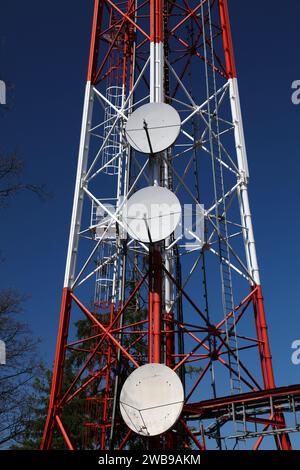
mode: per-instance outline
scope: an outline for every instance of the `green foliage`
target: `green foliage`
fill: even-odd
[[[40,446],[48,410],[50,390],[51,388],[52,372],[44,367],[41,376],[35,380],[30,398],[31,405],[29,410],[29,414],[25,428],[21,436],[17,440],[17,444],[11,447],[26,450],[37,450]],[[82,449],[82,428],[84,416],[85,396],[82,395],[73,399],[68,405],[64,407],[61,418],[67,431],[72,437],[72,441],[77,449]],[[65,449],[66,445],[60,432],[57,429],[54,434],[53,448],[58,449]],[[65,370],[65,387],[70,384],[73,377],[71,360],[67,360]]]

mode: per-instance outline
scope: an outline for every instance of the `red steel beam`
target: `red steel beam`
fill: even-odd
[[[64,439],[66,443],[69,450],[75,450],[75,449],[72,444],[70,439],[63,425],[61,420],[57,414],[56,416],[56,421]]]
[[[104,327],[97,319],[77,298],[72,292],[70,295],[80,308],[92,322],[94,322],[105,334],[122,352],[138,369],[139,365],[134,359],[126,350],[115,338],[109,331],[109,329]]]
[[[64,362],[66,350],[65,347],[67,340],[70,317],[71,305],[71,300],[70,291],[66,288],[63,289],[59,326],[57,340],[54,366],[52,382],[50,394],[48,413],[41,443],[41,449],[44,450],[50,449],[53,439],[53,434],[55,423],[55,417],[57,406],[60,400],[62,386]]]

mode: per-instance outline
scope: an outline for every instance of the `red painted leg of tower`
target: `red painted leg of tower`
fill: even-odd
[[[65,355],[65,346],[67,342],[68,329],[69,325],[71,306],[71,297],[68,289],[64,288],[63,290],[58,333],[54,366],[48,413],[42,440],[41,447],[42,450],[46,450],[50,448],[52,444],[54,429],[56,421],[56,416],[59,416],[61,410],[58,407],[61,395],[63,376],[63,371]]]
[[[267,329],[263,299],[261,286],[257,284],[254,302],[254,311],[256,319],[256,327],[259,344],[259,348],[261,363],[262,374],[265,388],[274,388],[275,384],[272,360]],[[232,36],[228,8],[228,4],[227,0],[219,0],[219,10],[222,32],[223,44],[227,75],[229,80],[236,80],[237,75],[232,38]],[[291,449],[291,444],[288,434],[283,434],[280,438],[282,449],[287,450]],[[281,414],[276,418],[283,423],[282,424],[285,428],[285,423],[283,415]],[[245,175],[247,172],[245,167],[245,169]]]
[[[168,311],[170,312],[166,312],[166,318],[164,323],[166,331],[165,331],[166,353],[165,351],[166,356],[165,357],[166,365],[172,369],[175,367],[175,342],[174,327],[175,329],[174,320],[174,315],[172,311]],[[178,435],[176,435],[171,431],[167,433],[166,440],[166,445],[167,449],[175,449],[178,442]]]
[[[108,365],[105,376],[105,389],[104,393],[103,416],[103,422],[101,436],[101,449],[104,450],[106,449],[107,439],[107,428],[109,413],[110,400],[111,396],[110,397],[111,391],[111,367],[114,348],[110,341],[107,346],[108,350],[107,351],[107,363]],[[112,324],[114,319],[114,305],[112,302],[110,309],[109,323]]]
[[[262,365],[262,369],[264,372],[265,378],[266,388],[274,388],[275,386],[274,374],[273,370],[272,359],[270,348],[269,340],[264,308],[264,304],[263,299],[261,286],[257,286],[256,300],[257,304],[257,310],[258,322],[260,333],[261,340],[263,344],[263,360],[264,364]]]
[[[275,383],[273,367],[269,341],[268,332],[265,314],[264,304],[261,286],[257,286],[256,301],[257,315],[258,319],[257,320],[259,331],[260,331],[258,340],[260,337],[263,345],[261,361],[262,372],[264,377],[265,388],[275,388]],[[284,450],[292,450],[291,442],[288,434],[284,433],[280,435],[281,449]],[[275,418],[281,423],[281,427],[285,428],[286,426],[284,417],[282,413],[275,413]]]
[[[65,356],[66,351],[65,348],[67,341],[72,300],[70,292],[67,281],[63,290],[60,314],[59,328],[58,332],[52,381],[50,396],[48,413],[41,444],[41,449],[46,450],[51,448],[56,418],[62,411],[58,408],[59,404],[62,387]],[[96,37],[99,32],[99,28],[101,21],[103,1],[95,0],[90,50],[87,81],[90,82],[94,73],[97,54],[98,54]],[[71,229],[69,248],[69,258],[74,257],[73,247],[71,247],[72,231],[72,226]],[[68,261],[66,269],[66,278],[70,273],[70,261]],[[67,441],[66,443],[70,449],[70,445]],[[75,210],[75,201],[73,209]],[[66,437],[63,432],[64,439]]]
[[[166,323],[165,321],[166,327],[166,365],[173,369],[175,366],[175,342],[174,327],[175,329],[174,320],[174,315],[171,311],[166,314]]]
[[[148,310],[148,362],[151,363],[153,362],[153,295],[149,288]],[[150,258],[149,261],[149,286],[151,285],[152,281],[151,269],[150,262]]]
[[[153,363],[161,363],[161,303],[162,281],[162,269],[161,265],[162,261],[159,247],[154,246],[150,248],[149,261],[149,310],[151,313],[149,320],[153,323],[148,326],[152,329],[152,334],[153,344],[152,348],[153,354]]]

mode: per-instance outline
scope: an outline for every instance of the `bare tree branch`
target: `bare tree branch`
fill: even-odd
[[[31,332],[27,325],[17,320],[16,316],[22,312],[22,304],[26,297],[11,289],[0,291],[0,338],[6,343],[6,364],[0,366],[0,422],[5,425],[0,429],[0,448],[13,441],[23,433],[31,416],[31,407],[32,385],[35,379],[39,376],[40,368],[36,355],[37,340],[33,339]]]
[[[0,207],[7,205],[8,200],[10,197],[23,190],[27,190],[35,194],[43,200],[50,196],[46,189],[45,185],[38,185],[30,183],[23,182],[24,162],[16,157],[16,155],[12,155],[6,156],[0,155]]]

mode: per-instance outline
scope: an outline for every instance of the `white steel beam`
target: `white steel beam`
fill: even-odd
[[[249,272],[250,272],[255,284],[260,284],[260,277],[256,251],[253,227],[248,194],[248,183],[249,173],[246,150],[244,135],[242,118],[237,78],[233,78],[229,80],[230,99],[232,118],[234,126],[234,131],[236,151],[241,183],[238,188],[239,203],[242,225],[244,227],[243,232],[247,263]]]
[[[91,121],[93,109],[94,97],[92,86],[90,81],[87,81],[85,91],[80,141],[79,148],[77,171],[74,197],[70,231],[64,283],[64,287],[70,288],[74,280],[79,240],[79,234],[81,226],[81,222],[84,196],[82,185],[82,181],[87,169],[87,165],[89,148]]]

